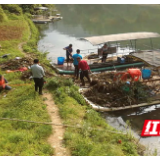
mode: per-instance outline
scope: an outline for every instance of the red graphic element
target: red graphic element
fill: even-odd
[[[121,145],[122,142],[119,138],[118,143],[120,143]]]
[[[160,136],[160,120],[145,120],[141,135],[142,136]]]

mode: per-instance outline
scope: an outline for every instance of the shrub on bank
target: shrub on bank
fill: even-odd
[[[8,20],[7,16],[6,15],[0,5],[0,22],[4,22]]]
[[[3,10],[6,10],[10,12],[11,13],[18,14],[16,15],[21,15],[22,14],[22,10],[19,6],[18,4],[1,4],[1,8],[2,6]]]

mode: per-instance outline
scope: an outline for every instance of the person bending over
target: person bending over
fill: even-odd
[[[70,45],[62,49],[66,50],[66,57],[67,67],[70,60],[70,57],[72,57],[72,51],[73,53],[72,44],[68,44]]]
[[[82,86],[85,86],[84,76],[85,77],[87,78],[89,83],[91,84],[90,76],[89,75],[89,71],[91,74],[90,68],[86,61],[87,60],[81,60],[81,58],[79,57],[77,57],[78,64],[78,68],[81,69],[80,75],[81,83],[82,81]]]

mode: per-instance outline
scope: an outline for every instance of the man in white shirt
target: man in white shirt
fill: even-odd
[[[36,59],[35,58],[34,63],[31,67],[31,70],[32,74],[35,84],[35,90],[37,93],[39,87],[39,95],[43,95],[42,90],[44,82],[44,79],[43,78],[45,75],[43,67],[39,65],[39,61],[40,60]]]

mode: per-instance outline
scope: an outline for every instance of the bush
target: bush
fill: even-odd
[[[83,105],[87,104],[86,103],[84,99],[80,93],[78,92],[78,88],[74,86],[72,86],[69,93],[69,96],[73,97],[79,104]]]
[[[7,10],[11,13],[18,14],[22,14],[22,10],[19,6],[18,4],[1,4],[2,8],[5,10]]]
[[[2,8],[0,6],[0,22],[4,22],[7,21],[7,17]]]

